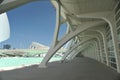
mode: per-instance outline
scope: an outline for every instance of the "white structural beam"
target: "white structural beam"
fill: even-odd
[[[0,42],[7,40],[10,36],[10,27],[7,15],[6,13],[2,13],[4,14],[0,14]]]
[[[105,23],[102,21],[90,21],[92,22],[87,22],[83,24],[82,24],[75,30],[67,34],[56,44],[54,48],[50,48],[48,52],[43,60],[40,65],[40,67],[46,67],[46,65],[50,59],[55,53],[57,50],[61,48],[64,44],[77,35],[81,32],[89,28],[103,24]]]
[[[112,38],[113,44],[115,55],[116,62],[117,68],[117,70],[120,74],[120,58],[119,51],[118,40],[116,28],[115,17],[115,13],[111,11],[107,11],[105,12],[101,12],[91,13],[85,14],[77,15],[77,17],[82,18],[91,18],[102,19],[108,23],[110,27]]]
[[[39,0],[4,0],[0,5],[0,14],[6,12],[10,10],[18,7],[22,5],[26,4],[30,2],[37,1],[41,1]]]
[[[57,5],[56,10],[56,25],[54,33],[53,43],[52,46],[53,47],[57,44],[58,40],[58,36],[60,27],[60,18],[61,14],[60,16],[61,10],[60,5],[58,1],[53,1],[56,2],[56,7]]]

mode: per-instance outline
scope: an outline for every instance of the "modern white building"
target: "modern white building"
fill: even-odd
[[[67,50],[64,55],[62,59],[62,63],[63,62],[67,60],[71,60],[75,58],[75,56],[79,54],[84,56],[85,57],[91,58],[101,63],[102,63],[108,67],[112,68],[114,70],[118,73],[120,73],[120,0],[51,0],[51,2],[55,8],[56,10],[56,25],[54,34],[53,38],[53,42],[52,46],[49,50],[47,54],[39,66],[41,68],[47,68],[47,66],[48,62],[55,53],[63,46],[69,42],[69,47],[68,45]],[[3,1],[0,5],[0,12],[2,13],[21,5],[35,0],[3,0]],[[59,30],[61,26],[62,23],[66,23],[67,24],[66,28],[67,27],[66,33],[61,39],[60,41],[58,38]]]
[[[49,47],[41,44],[37,42],[32,42],[29,47],[29,49],[38,50],[48,50],[49,48]]]
[[[69,54],[69,59],[72,59],[79,53],[85,56],[96,60],[114,69],[119,72],[120,72],[120,51],[119,47],[120,43],[119,37],[120,29],[120,1],[118,0],[83,0],[51,0],[52,3],[56,9],[56,26],[54,36],[53,45],[44,59],[40,66],[45,68],[46,64],[55,52],[61,47],[69,41],[71,41],[70,46],[68,46],[68,50],[64,56],[63,55],[63,59],[64,61]],[[66,33],[62,39],[58,41],[58,36],[61,23],[63,23],[63,22],[67,24],[67,29]],[[62,18],[62,19],[60,18],[61,16]]]

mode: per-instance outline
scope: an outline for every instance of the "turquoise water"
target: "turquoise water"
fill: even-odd
[[[16,57],[10,58],[11,57],[7,58],[0,58],[0,67],[12,67],[24,65],[29,65],[36,64],[40,63],[43,59],[44,58],[35,57],[31,57],[27,58],[23,57]],[[50,62],[55,61],[57,61],[61,59],[60,57],[53,57],[50,61]]]

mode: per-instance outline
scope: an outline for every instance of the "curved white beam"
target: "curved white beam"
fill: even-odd
[[[84,37],[86,37],[84,41],[82,41],[78,44],[77,44],[74,46],[68,51],[64,54],[61,60],[61,62],[63,62],[69,54],[79,46],[86,42],[89,42],[87,41],[91,40],[92,37],[86,36]]]
[[[104,49],[106,57],[106,62],[108,67],[109,65],[108,53],[107,46],[107,42],[106,35],[105,26],[97,26],[99,27],[95,27],[88,30],[91,31],[96,31],[100,33],[103,39]]]
[[[81,32],[82,32],[89,28],[100,25],[104,24],[104,22],[102,21],[93,21],[85,23],[81,25],[79,26],[81,27],[79,27],[75,30],[67,34],[56,44],[54,48],[50,48],[48,52],[45,57],[41,63],[39,67],[44,67],[42,68],[46,67],[46,65],[51,57],[56,53],[54,52],[58,52],[56,51],[61,48],[64,44],[77,35]]]
[[[117,33],[116,29],[117,30],[116,28],[115,15],[114,11],[107,11],[105,12],[97,12],[93,13],[83,14],[77,15],[78,18],[92,18],[101,19],[105,21],[109,24],[111,32],[113,44],[115,55],[116,62],[117,68],[117,70],[120,74],[120,63],[119,50],[118,40]]]
[[[92,37],[96,38],[97,40],[97,45],[99,46],[100,52],[99,54],[101,55],[101,59],[100,57],[102,63],[103,63],[103,59],[102,50],[101,41],[99,37],[97,37],[101,34],[94,33],[90,34],[85,34],[90,37],[91,35],[90,41]],[[75,53],[68,53],[66,57],[70,54],[73,55],[78,53],[79,52]],[[85,43],[85,42],[84,41],[84,43]],[[72,57],[72,56],[71,55],[71,57]]]
[[[20,6],[28,3],[34,1],[41,1],[39,0],[4,0],[0,5],[0,14],[8,11],[12,9],[16,8]]]
[[[57,7],[56,8],[56,24],[54,34],[52,47],[53,47],[57,44],[58,40],[58,36],[60,27],[60,23],[61,19],[60,20],[61,13],[60,15],[61,11],[61,7],[58,1],[53,1],[55,2]]]
[[[10,36],[10,27],[7,15],[8,14],[4,13],[0,15],[0,42],[7,40]]]
[[[97,48],[98,46],[96,40],[92,39],[90,41],[83,44],[81,48],[77,48],[79,49],[75,51],[73,55],[72,53],[69,59],[69,60],[74,59],[74,56],[75,58],[78,53],[79,55],[79,52],[85,49],[84,46],[88,46],[89,44],[94,42]],[[98,54],[96,53],[93,54],[95,55],[94,59],[98,60],[97,57],[99,56],[95,56]]]

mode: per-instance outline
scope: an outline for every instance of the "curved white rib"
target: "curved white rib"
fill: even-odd
[[[10,27],[7,15],[6,13],[2,13],[4,14],[0,14],[0,42],[7,40],[10,36]]]

